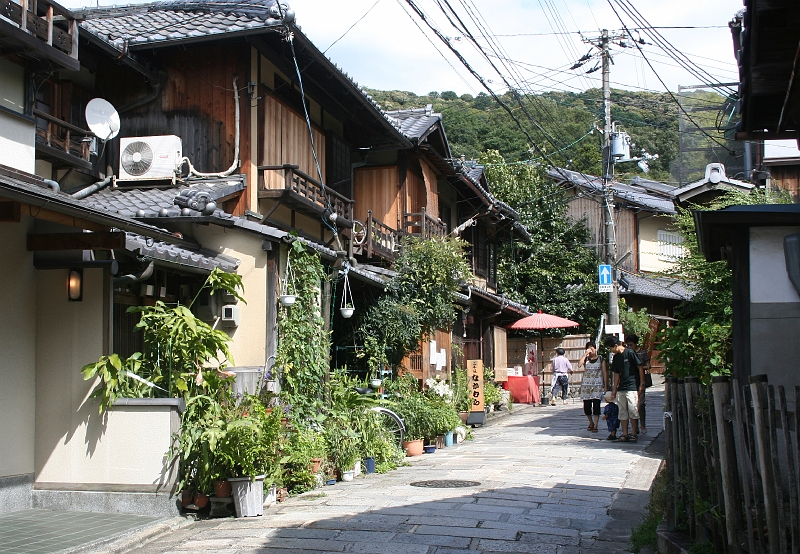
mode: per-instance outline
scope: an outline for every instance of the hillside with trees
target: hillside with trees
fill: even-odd
[[[508,162],[540,159],[539,154],[532,150],[528,140],[505,110],[489,95],[482,93],[475,96],[447,91],[418,95],[409,92],[368,90],[369,94],[386,110],[410,109],[432,104],[435,111],[443,114],[445,129],[454,156],[477,160],[485,151],[496,150]],[[602,134],[596,126],[603,126],[602,90],[591,89],[581,93],[553,92],[523,96],[522,107],[508,93],[501,97],[526,129],[557,165],[596,175],[601,173],[601,148]],[[643,148],[650,154],[658,154],[658,159],[651,161],[648,178],[665,182],[674,182],[670,175],[670,164],[679,158],[679,109],[668,93],[639,92],[612,90],[612,118],[630,134],[637,148],[631,153],[638,154]],[[643,175],[635,162],[616,166],[617,175],[624,180],[636,175]],[[695,116],[702,126],[714,126],[717,113],[712,111]]]

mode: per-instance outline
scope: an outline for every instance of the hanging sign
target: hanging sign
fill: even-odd
[[[470,412],[484,412],[483,367],[483,361],[479,359],[477,360],[467,360],[468,389],[470,394]]]

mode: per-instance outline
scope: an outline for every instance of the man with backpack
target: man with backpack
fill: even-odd
[[[639,359],[634,351],[628,347],[615,336],[609,336],[604,340],[604,344],[614,355],[611,365],[611,371],[613,375],[612,393],[615,397],[619,410],[619,417],[623,434],[616,442],[638,442],[639,424],[638,401],[639,395],[644,389],[644,371]],[[632,433],[628,434],[628,420],[630,420]]]

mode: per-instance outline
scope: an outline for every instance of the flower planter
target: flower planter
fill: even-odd
[[[367,474],[371,474],[375,473],[375,458],[371,457],[366,457],[364,460],[365,469],[365,473]]]
[[[196,507],[200,509],[205,508],[208,504],[209,500],[209,496],[205,494],[199,493],[194,493],[193,503]]]
[[[411,457],[414,456],[420,456],[423,452],[423,439],[408,441],[403,442],[403,447],[405,451],[407,456]]]
[[[354,478],[354,474],[355,474],[354,470],[348,470],[350,471],[345,471],[341,472],[341,477],[342,481],[348,482],[353,480]]]
[[[467,421],[469,416],[469,412],[465,411],[461,411],[463,412],[459,412],[459,416],[463,424],[466,424]]]
[[[321,458],[311,458],[312,465],[311,466],[311,473],[315,474],[319,472],[323,459]]]
[[[354,308],[350,308],[344,307],[345,308],[340,308],[340,310],[342,317],[347,319],[351,318],[354,313]]]
[[[354,472],[354,476],[358,476],[361,475],[362,471],[362,464],[361,460],[359,460],[355,462],[353,472]]]
[[[181,502],[183,507],[187,507],[188,506],[192,503],[193,495],[192,491],[187,489],[183,489],[181,493]]]
[[[296,295],[280,295],[279,298],[281,304],[286,307],[290,306],[294,304],[296,300]]]
[[[425,454],[430,454],[435,453],[436,449],[436,445],[427,445],[423,447],[423,450]]]
[[[445,444],[444,442],[445,447],[448,447],[453,446],[454,442],[454,435],[453,431],[450,431],[445,434]]]
[[[254,517],[263,515],[264,491],[263,486],[264,475],[255,476],[254,480],[248,477],[236,478],[230,478],[229,481],[232,486],[232,495],[233,495],[236,517]]]
[[[327,479],[325,482],[325,484],[331,486],[336,484],[337,480],[335,479]]]
[[[270,487],[265,492],[264,497],[263,508],[268,508],[277,502],[277,488],[274,484]]]
[[[382,380],[380,379],[372,379],[370,383],[371,387],[376,390],[380,388],[382,384]]]
[[[214,490],[214,496],[221,498],[228,498],[232,496],[232,490],[231,483],[226,480],[218,480],[213,482]]]

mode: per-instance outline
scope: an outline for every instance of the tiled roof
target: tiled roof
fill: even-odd
[[[622,294],[633,294],[643,296],[676,300],[689,300],[695,295],[690,286],[685,281],[678,279],[645,275],[636,275],[623,272],[630,285],[627,291],[624,287],[620,287]]]
[[[398,129],[410,140],[418,140],[424,136],[430,128],[440,122],[442,118],[441,114],[433,112],[432,105],[429,104],[424,108],[389,111],[385,112],[387,119],[396,121]]]
[[[205,193],[215,202],[228,197],[244,189],[243,176],[235,175],[228,178],[190,182],[173,187],[163,188],[114,188],[108,187],[92,194],[83,201],[89,205],[130,217],[147,218],[160,217],[195,216],[202,215],[195,210],[183,211],[180,207],[175,205],[175,200],[182,192],[195,191],[199,193]],[[218,217],[231,217],[218,208],[213,214]]]
[[[240,264],[239,260],[235,258],[203,249],[186,249],[132,233],[126,233],[126,250],[140,256],[177,266],[210,272],[216,268],[229,272],[235,272]]]
[[[626,201],[632,204],[658,213],[671,214],[676,213],[674,203],[671,198],[666,198],[661,195],[656,196],[647,192],[645,187],[634,184],[624,184],[616,181],[611,184],[615,198]],[[552,178],[558,180],[565,180],[596,193],[602,192],[602,178],[569,170],[563,169],[549,168],[548,175]]]
[[[164,2],[116,7],[91,8],[75,11],[76,16],[86,18],[80,26],[121,50],[126,43],[128,47],[147,44],[172,42],[233,33],[250,34],[283,25],[280,19],[272,17],[269,8],[275,5],[275,0],[264,0],[264,3],[199,1]]]
[[[256,34],[274,31],[285,25],[276,13],[275,0],[233,2],[209,0],[178,0],[144,4],[75,10],[76,17],[84,19],[80,24],[82,29],[122,53],[130,49],[172,45],[187,42]],[[386,116],[386,112],[365,90],[337,65],[319,51],[293,22],[293,13],[287,19],[291,31],[298,42],[316,58],[333,69],[357,91],[365,102],[375,110],[394,128],[400,131],[398,120]]]

